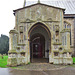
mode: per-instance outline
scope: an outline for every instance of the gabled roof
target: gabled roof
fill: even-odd
[[[65,9],[65,14],[75,14],[75,0],[53,0],[47,1],[49,0],[44,1],[40,0],[40,1],[42,4],[54,7],[61,8],[65,8],[66,10]],[[26,3],[26,7],[33,6],[31,5],[36,5],[37,3],[37,1],[27,1]],[[16,9],[19,10],[24,8],[19,8],[21,9]],[[16,11],[16,10],[15,9],[15,11]]]
[[[28,5],[30,6],[25,6],[25,7],[14,10],[13,11],[15,12],[20,10],[23,9],[30,7],[37,5],[44,5],[49,7],[53,7],[53,8],[65,10],[65,8],[56,7],[54,6],[41,3],[35,3],[37,4]]]

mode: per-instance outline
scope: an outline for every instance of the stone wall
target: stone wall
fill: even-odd
[[[69,24],[71,25],[71,45],[70,45],[72,52],[73,57],[75,54],[74,49],[75,51],[74,46],[75,36],[74,38],[75,34],[74,29],[74,20],[75,22],[74,18],[64,18],[64,22],[65,21]]]
[[[50,46],[51,50],[49,52],[49,63],[58,64],[62,64],[66,63],[61,61],[63,60],[64,61],[67,61],[66,64],[72,64],[72,59],[70,55],[71,55],[70,48],[69,44],[70,40],[69,42],[70,39],[68,30],[64,30],[63,25],[63,9],[58,8],[50,6],[39,4],[35,4],[37,5],[34,5],[24,8],[20,10],[15,11],[15,23],[16,21],[15,27],[15,31],[19,32],[18,33],[18,35],[17,35],[15,39],[15,37],[16,33],[14,31],[13,34],[9,33],[11,34],[10,37],[10,48],[11,50],[9,50],[8,65],[11,66],[15,66],[19,65],[28,64],[30,61],[30,39],[31,33],[33,34],[37,32],[43,34],[45,34],[45,32],[43,33],[41,30],[46,30],[49,36],[52,36],[48,38],[46,35],[43,35],[46,37],[46,41],[49,40],[51,40],[51,46],[50,44],[51,48]],[[62,35],[65,34],[67,43],[65,44],[67,44],[66,47],[62,45],[62,38],[61,34]],[[37,25],[40,26],[39,24],[41,24],[43,29],[37,30],[38,28],[34,31],[34,29],[35,29]],[[14,47],[16,48],[14,48],[15,50],[16,51],[11,51],[13,48]],[[67,51],[64,49],[67,48]],[[14,40],[11,41],[11,39],[12,39]],[[47,49],[46,45],[45,48]],[[67,55],[66,56],[66,57],[63,56]],[[17,43],[16,41],[17,39]],[[68,60],[69,58],[69,62]],[[14,36],[14,39],[13,37]],[[12,44],[13,43],[15,44]]]

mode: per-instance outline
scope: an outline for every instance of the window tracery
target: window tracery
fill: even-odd
[[[64,29],[70,29],[70,46],[71,44],[71,27],[70,23],[64,21]]]

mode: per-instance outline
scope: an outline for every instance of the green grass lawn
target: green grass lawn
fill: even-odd
[[[4,68],[8,67],[7,66],[6,67],[7,63],[8,56],[3,56],[3,60],[1,56],[0,55],[0,67]]]
[[[7,62],[8,56],[3,56],[3,60],[1,56],[0,55],[0,67],[5,68],[7,67]],[[75,57],[73,57],[73,63],[75,63]],[[13,68],[14,68],[14,67],[13,66]]]
[[[75,63],[75,57],[73,57],[73,63]]]

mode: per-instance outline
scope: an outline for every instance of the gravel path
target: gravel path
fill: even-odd
[[[42,70],[50,70],[61,69],[67,66],[59,65],[55,65],[47,63],[31,63],[31,64],[20,66],[17,67],[17,69],[24,70],[39,70],[37,71]]]
[[[11,68],[0,68],[0,75],[75,75],[75,66],[74,65],[66,66],[65,67],[61,65],[52,65],[52,64],[46,64],[44,63],[44,64],[33,64],[32,63],[28,65],[25,65],[25,66],[18,66],[19,69],[11,69]],[[42,70],[40,70],[39,71],[34,69],[34,70],[31,70],[31,67],[32,67],[32,69],[33,69],[33,67],[36,67],[37,66],[37,69],[40,69],[40,66]],[[24,70],[24,69],[30,69],[30,70]],[[45,69],[48,69],[48,70],[45,70]],[[62,67],[64,67],[63,69]],[[18,70],[21,69],[21,70]],[[48,68],[49,67],[49,68]],[[42,68],[43,68],[43,69]],[[60,68],[61,68],[61,69]],[[22,69],[23,69],[23,70]],[[49,69],[50,69],[50,70]]]

